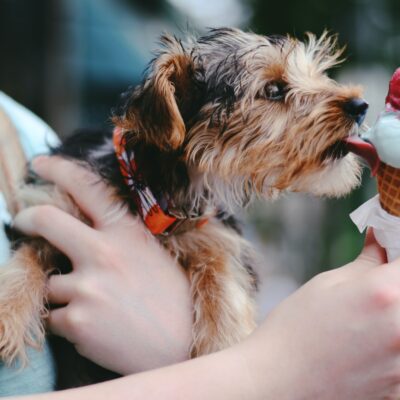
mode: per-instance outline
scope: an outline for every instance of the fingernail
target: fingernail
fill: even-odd
[[[36,157],[31,161],[31,166],[34,172],[38,172],[37,171],[44,162],[49,159],[49,156],[45,155],[41,155]]]

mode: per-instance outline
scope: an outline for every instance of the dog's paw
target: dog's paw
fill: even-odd
[[[21,258],[16,254],[9,263],[0,267],[0,359],[8,365],[17,362],[22,367],[26,365],[27,361],[26,346],[40,348],[44,341],[45,330],[43,324],[43,319],[46,313],[44,302],[45,288],[45,276],[43,272],[33,271],[27,266],[21,263]]]

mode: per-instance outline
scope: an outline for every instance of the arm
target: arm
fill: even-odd
[[[391,398],[400,392],[400,356],[399,351],[400,333],[400,261],[385,265],[385,255],[370,231],[363,251],[357,260],[341,268],[317,276],[277,307],[255,333],[242,343],[224,351],[194,360],[88,387],[41,396],[40,399],[117,399],[126,396],[133,399],[238,399],[291,400],[299,398],[325,400],[335,399],[370,400]],[[73,260],[74,272],[88,283],[93,283],[88,277],[101,276],[109,265],[106,276],[109,284],[103,287],[98,280],[92,285],[87,284],[85,290],[75,289],[70,276],[59,277],[60,287],[51,282],[51,297],[66,305],[61,310],[75,309],[75,318],[67,318],[67,313],[55,319],[53,314],[50,320],[52,328],[75,343],[79,351],[106,366],[119,366],[119,370],[127,372],[137,369],[135,358],[136,343],[125,343],[126,336],[120,334],[133,328],[129,318],[120,318],[118,309],[123,305],[118,298],[132,292],[128,285],[119,287],[118,274],[139,273],[143,265],[156,275],[162,258],[162,266],[169,257],[161,251],[155,241],[144,241],[136,248],[136,239],[124,242],[127,232],[108,228],[103,231],[99,222],[89,228],[58,210],[52,210],[51,218],[44,218],[43,209],[34,208],[21,213],[16,220],[16,226],[30,234],[44,236],[62,248]],[[54,159],[44,159],[35,168],[42,175],[66,186],[67,176],[74,176],[74,181],[88,179],[88,173],[66,161]],[[135,247],[136,255],[140,255],[139,268],[133,271],[124,264],[125,257],[121,258],[118,243],[124,243],[125,248]],[[83,210],[92,203],[91,194],[75,194],[72,187],[71,192]],[[158,359],[154,350],[151,354],[153,337],[145,341],[147,336],[139,340],[149,352],[148,357]],[[101,341],[93,342],[90,334],[93,330],[103,335]],[[106,196],[96,193],[96,200],[99,207]],[[171,314],[166,307],[159,315],[163,314],[167,321]],[[123,366],[119,365],[117,360],[121,353],[125,355]],[[105,246],[108,250],[99,257],[93,256]],[[172,296],[174,289],[172,285],[163,289]],[[158,307],[145,309],[157,315]],[[185,306],[180,318],[186,319],[187,310]],[[64,226],[62,233],[57,233],[57,226]],[[132,288],[139,291],[144,288],[140,285]],[[153,251],[157,256],[147,258]]]
[[[60,400],[79,400],[94,399],[98,400],[123,399],[170,400],[215,399],[222,400],[226,399],[233,400],[237,399],[250,400],[258,398],[252,395],[255,391],[251,377],[243,375],[242,359],[239,352],[233,351],[225,351],[215,354],[168,367],[139,374],[129,376],[105,383],[99,384],[77,389],[28,397],[23,399]]]

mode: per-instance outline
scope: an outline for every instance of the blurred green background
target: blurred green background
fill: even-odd
[[[390,74],[400,63],[400,0],[287,0],[281,2],[265,0],[0,0],[0,88],[44,118],[62,137],[70,134],[74,129],[84,126],[109,126],[109,111],[117,101],[119,94],[128,86],[139,82],[160,34],[165,30],[180,35],[202,33],[207,27],[234,26],[249,29],[261,34],[290,34],[302,38],[307,30],[319,34],[325,29],[339,34],[339,43],[347,46],[346,63],[331,72],[336,80],[362,84],[365,88],[365,97],[371,105],[367,122],[371,124],[382,107]],[[260,250],[263,282],[260,296],[261,308],[264,313],[275,303],[317,272],[348,263],[359,252],[363,239],[347,217],[350,212],[375,193],[375,185],[366,171],[362,187],[344,199],[336,200],[317,199],[302,195],[288,195],[273,204],[255,204],[244,217],[250,222],[245,232]]]

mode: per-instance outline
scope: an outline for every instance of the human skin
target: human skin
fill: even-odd
[[[98,177],[70,162],[58,158],[39,157],[32,165],[45,179],[56,182],[71,195],[92,224],[91,228],[54,207],[42,206],[26,210],[15,219],[15,226],[33,234],[36,229],[72,260],[73,272],[67,275],[52,275],[49,284],[49,300],[52,304],[66,305],[51,312],[48,321],[51,330],[73,342],[80,353],[106,368],[125,374],[141,371],[188,359],[191,336],[191,306],[188,281],[184,272],[136,217],[132,216],[126,208],[112,199],[106,186]]]
[[[110,382],[67,391],[23,398],[50,400],[144,398],[151,400],[200,399],[328,400],[333,399],[365,400],[396,399],[400,394],[400,260],[387,265],[385,254],[369,231],[363,251],[356,260],[340,268],[318,275],[278,306],[252,335],[242,343],[218,353],[166,367],[128,376]],[[28,209],[17,215],[15,225],[26,233],[45,237],[71,258],[74,270],[70,275],[52,278],[50,282],[50,301],[67,306],[50,313],[49,326],[56,333],[68,338],[82,354],[107,367],[126,374],[180,361],[186,357],[190,338],[190,305],[187,281],[176,264],[132,216],[106,212],[111,204],[106,188],[100,183],[94,184],[94,175],[70,162],[54,158],[42,158],[33,165],[38,174],[66,189],[94,223],[89,227],[60,211],[47,206]],[[172,269],[177,273],[170,278],[158,280],[157,275]],[[168,337],[173,347],[165,354],[164,330],[168,330]],[[174,296],[173,311],[163,303],[169,296]]]

